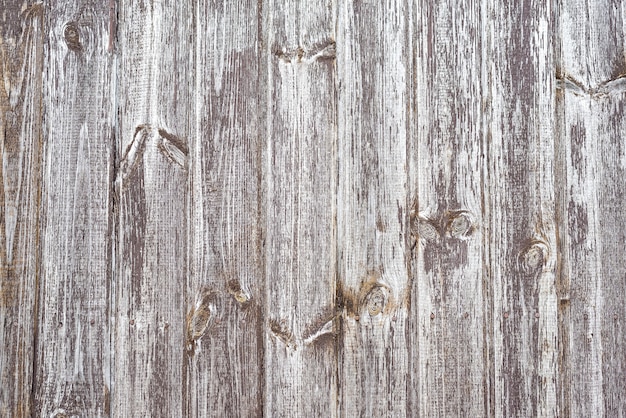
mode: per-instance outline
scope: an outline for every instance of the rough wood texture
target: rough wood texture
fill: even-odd
[[[119,199],[116,215],[118,219],[114,316],[115,326],[111,416],[182,416],[185,392],[183,373],[183,356],[187,345],[205,332],[210,315],[203,298],[190,318],[185,317],[186,309],[188,201],[187,197],[188,141],[195,128],[193,105],[190,97],[193,86],[193,22],[191,9],[183,3],[131,1],[120,5],[118,34],[120,59],[117,88],[119,96],[120,122],[117,131],[119,160],[115,186]]]
[[[593,2],[565,0],[559,6],[559,20],[560,58],[557,75],[559,79],[557,101],[559,144],[562,160],[558,177],[560,211],[563,215],[560,236],[563,257],[562,276],[562,368],[568,372],[561,393],[561,410],[571,416],[623,416],[626,412],[626,401],[623,394],[626,377],[626,338],[624,326],[626,311],[623,301],[626,290],[626,268],[621,260],[626,240],[626,216],[623,207],[626,197],[624,182],[626,167],[626,122],[624,118],[624,78],[626,71],[624,59],[624,5],[614,1]]]
[[[406,416],[409,392],[414,390],[407,385],[409,351],[406,325],[409,314],[409,290],[407,230],[407,169],[408,81],[411,77],[407,31],[408,4],[403,1],[338,2],[337,69],[339,87],[338,108],[338,194],[337,203],[339,298],[343,310],[339,355],[339,415],[344,416]]]
[[[149,0],[87,0],[24,2],[0,1],[0,417],[359,416],[625,416],[626,346],[626,266],[622,261],[626,238],[626,154],[624,22],[626,6],[616,0],[497,1],[369,0],[255,0],[172,2]]]
[[[265,13],[265,58],[267,62],[267,131],[264,160],[266,273],[265,348],[265,387],[264,416],[331,416],[335,414],[336,370],[335,330],[336,326],[335,291],[336,268],[335,253],[336,144],[337,140],[336,109],[334,18],[334,7],[329,1],[269,1]]]
[[[23,8],[13,1],[0,1],[0,88],[0,287],[0,417],[30,417],[33,412],[31,401],[35,336],[38,262],[40,252],[39,225],[41,174],[41,132],[42,118],[41,111],[43,48],[43,10],[41,5],[27,5]]]
[[[42,203],[42,249],[36,370],[35,416],[108,416],[108,403],[110,362],[109,331],[110,286],[112,275],[110,269],[110,197],[113,155],[111,82],[112,58],[107,52],[108,6],[90,2],[73,1],[46,5],[46,39],[44,71],[43,109],[45,121],[45,146]]]
[[[486,252],[483,243],[485,224],[482,219],[483,187],[482,165],[483,135],[482,114],[484,101],[482,87],[484,37],[482,32],[485,17],[480,14],[484,4],[470,1],[446,2],[418,1],[412,13],[413,48],[415,68],[412,104],[414,115],[409,168],[412,203],[410,218],[413,249],[411,269],[412,280],[410,329],[412,357],[412,412],[421,416],[487,416],[490,367],[486,339],[490,331],[488,290],[484,277]]]
[[[195,82],[197,122],[190,143],[190,186],[191,214],[189,218],[190,272],[188,286],[187,309],[192,319],[208,308],[209,324],[203,334],[195,336],[186,351],[186,417],[261,416],[263,403],[263,310],[264,296],[259,209],[261,170],[259,83],[259,12],[256,0],[242,2],[199,1],[195,10]]]
[[[492,301],[493,399],[492,413],[498,416],[557,416],[556,387],[558,372],[556,266],[557,256],[554,169],[554,112],[555,90],[552,32],[553,21],[550,5],[544,1],[524,0],[512,6],[494,1],[486,10],[489,20],[486,24],[483,73],[485,89],[489,99],[485,115],[485,217],[488,221],[488,234],[484,242],[489,252],[487,275]]]

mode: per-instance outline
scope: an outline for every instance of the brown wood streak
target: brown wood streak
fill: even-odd
[[[0,1],[0,120],[0,322],[0,416],[30,417],[33,412],[31,393],[33,375],[36,310],[39,266],[39,216],[41,185],[41,80],[43,57],[43,16],[41,4],[30,5],[23,9],[13,1]]]
[[[485,145],[486,163],[484,175],[486,187],[485,211],[489,221],[485,244],[489,250],[487,275],[493,290],[493,403],[495,416],[557,416],[556,381],[559,374],[557,352],[557,300],[555,279],[557,254],[554,185],[554,99],[555,91],[552,34],[552,11],[545,2],[526,0],[513,5],[491,1],[485,9],[490,17],[487,27],[491,39],[483,49],[485,89],[489,102],[487,111]]]
[[[265,416],[333,416],[336,412],[336,393],[337,389],[335,324],[336,235],[335,216],[336,182],[336,87],[334,41],[334,7],[329,1],[270,1],[265,12],[263,29],[267,64],[267,130],[264,165],[266,247],[265,358],[266,362],[264,412]]]
[[[263,357],[262,313],[264,297],[261,249],[261,231],[259,215],[260,160],[259,61],[259,8],[256,0],[236,2],[198,1],[195,13],[197,37],[194,45],[196,78],[195,82],[197,118],[191,147],[190,212],[190,274],[188,280],[188,305],[193,305],[195,296],[207,291],[213,293],[211,327],[196,341],[196,349],[186,357],[186,381],[188,398],[185,407],[187,416],[199,417],[216,416],[261,416],[263,403],[262,393]]]
[[[338,273],[338,298],[343,309],[339,353],[339,416],[407,416],[411,387],[407,380],[410,351],[408,330],[409,304],[408,242],[407,143],[410,68],[408,28],[409,1],[393,1],[337,2],[337,77],[339,86],[338,103],[338,195],[337,199]]]
[[[562,267],[561,340],[563,369],[567,371],[561,382],[561,410],[572,416],[623,416],[626,412],[623,390],[626,379],[626,344],[624,295],[626,291],[626,268],[622,262],[626,232],[624,177],[626,173],[626,122],[624,118],[624,75],[625,71],[623,30],[624,6],[612,1],[563,0],[559,4],[559,78],[563,87],[557,97],[558,137],[557,148],[561,154],[557,180],[561,223]],[[582,22],[580,14],[583,10],[585,18]]]
[[[111,393],[111,416],[184,416],[184,400],[186,396],[184,358],[189,340],[193,340],[208,328],[201,323],[210,319],[210,310],[203,308],[210,298],[200,298],[198,314],[190,323],[186,319],[189,307],[196,302],[196,297],[186,306],[188,259],[188,175],[189,143],[195,123],[195,114],[193,101],[194,25],[192,5],[182,2],[149,2],[131,1],[119,3],[119,23],[116,49],[119,63],[117,89],[119,96],[116,152],[120,157],[116,183],[118,198],[116,253],[113,317],[114,321],[112,375],[114,387]]]
[[[70,1],[61,5],[46,3],[46,35],[43,107],[45,120],[46,154],[44,160],[42,243],[42,260],[38,336],[35,352],[37,356],[35,399],[36,416],[106,416],[110,405],[105,395],[110,387],[108,366],[110,357],[109,336],[110,281],[112,277],[110,266],[111,225],[110,190],[112,155],[110,112],[113,106],[110,98],[112,63],[105,51],[103,27],[108,17],[107,8],[82,1]]]
[[[421,416],[488,416],[489,370],[485,327],[489,325],[485,318],[489,310],[488,285],[483,279],[485,251],[483,244],[481,155],[483,134],[481,116],[483,101],[481,85],[483,34],[480,2],[462,1],[441,2],[417,1],[414,13],[415,67],[413,139],[410,143],[409,167],[411,188],[414,198],[411,216],[411,227],[416,243],[412,258],[411,333],[413,387],[412,412]]]

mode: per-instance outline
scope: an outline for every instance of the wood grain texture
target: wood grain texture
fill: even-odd
[[[490,378],[489,352],[486,342],[490,326],[488,318],[490,303],[487,282],[483,280],[487,250],[484,245],[482,153],[483,147],[483,49],[484,43],[482,3],[469,1],[447,2],[418,1],[411,14],[412,20],[414,64],[412,139],[409,145],[409,159],[410,187],[413,198],[410,229],[415,241],[411,269],[411,360],[412,394],[411,411],[418,416],[487,416]]]
[[[406,416],[410,388],[407,379],[410,350],[407,333],[409,284],[407,235],[408,205],[407,173],[408,85],[411,74],[407,33],[408,4],[403,1],[338,2],[337,38],[338,118],[338,192],[337,205],[339,298],[343,312],[339,352],[339,415],[344,416]]]
[[[28,2],[0,2],[0,417],[163,417],[281,416],[290,417],[515,416],[624,416],[626,371],[626,266],[622,261],[626,237],[625,5],[618,0],[412,1],[257,0],[173,2],[150,0],[84,0]]]
[[[201,302],[197,316],[188,321],[186,317],[188,198],[188,142],[195,129],[193,98],[193,13],[189,6],[183,3],[130,1],[119,3],[118,47],[120,60],[117,86],[119,97],[118,153],[119,161],[116,182],[119,199],[117,209],[118,222],[116,255],[114,363],[111,416],[182,416],[185,391],[183,374],[184,354],[189,339],[202,334],[210,317]]]
[[[187,289],[187,309],[192,318],[208,308],[210,312],[209,325],[203,334],[195,337],[186,351],[185,376],[186,411],[184,417],[261,416],[263,403],[263,326],[264,276],[262,268],[261,223],[259,213],[261,171],[261,127],[259,60],[259,13],[257,0],[234,2],[199,1],[195,6],[195,109],[197,120],[190,143],[190,215],[189,219],[190,271]]]
[[[35,416],[109,416],[110,371],[109,320],[111,271],[110,260],[111,202],[110,197],[114,144],[112,140],[112,58],[107,52],[108,20],[108,6],[88,1],[45,4],[46,26],[43,102],[45,133],[44,177],[42,200],[42,243],[38,338],[36,349],[36,365]]]
[[[559,92],[557,98],[558,148],[562,155],[557,179],[563,232],[560,236],[563,250],[562,285],[562,362],[567,375],[562,384],[561,399],[562,409],[572,416],[623,416],[626,412],[626,402],[622,396],[626,364],[624,322],[626,315],[624,304],[626,269],[617,255],[623,253],[626,236],[624,205],[626,201],[623,178],[626,168],[624,104],[625,92],[623,78],[626,71],[624,56],[624,6],[621,2],[607,1],[590,2],[564,0],[559,5],[559,67],[557,72]]]
[[[486,30],[488,43],[483,50],[487,61],[483,67],[485,93],[489,98],[486,115],[485,160],[485,218],[489,219],[487,237],[483,243],[489,251],[487,277],[493,297],[493,402],[492,413],[498,416],[557,416],[556,387],[558,374],[556,267],[557,257],[554,169],[554,106],[556,89],[552,37],[552,11],[546,2],[528,0],[511,5],[498,2],[489,3],[485,11],[489,17]]]
[[[33,412],[31,401],[31,391],[33,380],[34,352],[40,245],[39,234],[39,207],[41,188],[41,150],[42,121],[41,106],[43,54],[43,11],[41,5],[25,4],[23,8],[14,1],[0,1],[0,112],[0,344],[0,417],[30,417]]]
[[[267,133],[264,160],[265,212],[266,341],[265,348],[265,387],[264,416],[335,416],[337,387],[335,282],[336,276],[336,146],[337,140],[334,20],[335,10],[332,2],[322,1],[268,1],[264,17],[265,51],[267,63]]]

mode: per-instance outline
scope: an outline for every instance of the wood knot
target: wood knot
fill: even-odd
[[[548,248],[546,243],[537,240],[531,242],[523,248],[518,257],[518,265],[521,271],[527,274],[535,274],[541,270],[545,264],[548,257]]]
[[[335,41],[330,39],[306,49],[302,46],[298,46],[294,49],[287,50],[286,48],[281,48],[277,45],[272,46],[272,54],[285,63],[311,63],[317,60],[321,61],[328,60],[334,60],[336,57],[336,50]]]
[[[78,26],[75,22],[68,22],[64,28],[64,39],[66,44],[70,50],[77,52],[81,52],[83,48],[80,39],[80,32]]]
[[[239,281],[234,279],[227,282],[227,287],[229,294],[231,294],[238,303],[243,304],[249,302],[251,298],[249,294],[242,289]]]
[[[447,218],[447,222],[446,231],[449,237],[463,240],[468,239],[474,230],[474,221],[472,215],[467,211],[456,211],[448,214]]]
[[[193,354],[195,350],[198,341],[207,331],[215,320],[216,308],[216,301],[217,293],[207,288],[203,288],[199,293],[194,304],[187,315],[187,350]]]
[[[50,416],[53,418],[68,418],[68,415],[66,410],[62,408],[57,408],[59,409],[54,410]]]
[[[429,216],[419,216],[415,209],[411,214],[410,226],[412,234],[423,241],[432,243],[439,242],[444,237],[449,239],[466,240],[472,235],[476,228],[476,223],[475,218],[472,213],[466,210],[445,211],[443,214],[432,214]]]
[[[387,292],[385,288],[377,285],[370,290],[365,297],[364,304],[370,316],[375,316],[383,312],[387,301]]]
[[[436,226],[431,220],[417,217],[415,217],[411,222],[411,232],[419,239],[429,242],[435,242],[439,240],[440,236],[439,230]]]
[[[269,319],[269,328],[272,334],[288,348],[294,350],[297,348],[294,335],[289,328],[288,328],[284,319],[280,321],[273,319]]]
[[[358,304],[359,308],[357,313],[363,318],[367,313],[371,318],[382,314],[389,314],[395,307],[395,303],[392,296],[390,287],[380,281],[381,275],[377,272],[372,272],[367,275],[368,279],[362,283],[358,299]]]

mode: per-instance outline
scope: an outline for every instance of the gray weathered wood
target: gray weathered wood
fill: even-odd
[[[0,417],[30,417],[33,412],[31,402],[35,335],[36,311],[40,245],[39,236],[39,206],[42,171],[41,166],[41,130],[42,124],[41,101],[43,54],[43,9],[40,4],[18,4],[10,0],[0,1],[0,101],[0,334]]]
[[[484,34],[481,2],[457,1],[444,2],[418,1],[411,15],[414,34],[415,72],[412,103],[413,113],[409,170],[412,201],[410,230],[416,240],[411,268],[411,384],[413,397],[411,411],[418,416],[487,416],[490,368],[486,337],[491,327],[488,320],[489,302],[484,274],[486,253],[484,243],[482,158],[483,136],[482,114],[484,101],[482,83]]]
[[[108,416],[110,387],[109,376],[110,359],[109,330],[110,285],[112,276],[110,268],[111,224],[110,198],[113,150],[112,135],[113,102],[111,98],[112,58],[108,52],[109,5],[85,1],[73,1],[60,4],[52,2],[44,4],[46,20],[46,39],[43,87],[43,100],[45,149],[43,170],[44,176],[41,204],[42,234],[38,335],[36,350],[36,385],[34,394],[35,416]]]
[[[626,216],[623,209],[626,199],[624,180],[626,168],[626,121],[624,117],[624,75],[626,71],[624,60],[624,5],[614,1],[599,1],[593,2],[567,0],[560,2],[559,13],[560,56],[558,78],[559,92],[557,106],[559,126],[558,148],[562,155],[557,179],[563,231],[560,235],[563,256],[562,279],[562,368],[567,371],[567,379],[562,379],[561,410],[572,416],[623,416],[626,412],[626,401],[623,396],[626,377],[626,339],[624,325],[626,310],[624,303],[626,268],[621,258],[626,240]]]
[[[190,194],[189,241],[191,258],[188,285],[187,309],[191,318],[207,311],[209,324],[202,334],[194,337],[186,351],[185,388],[186,404],[184,417],[261,416],[263,403],[263,302],[265,298],[262,264],[259,208],[261,172],[261,139],[259,135],[261,123],[259,80],[258,3],[254,0],[240,2],[198,1],[195,10],[195,83],[197,120],[190,142]]]
[[[338,122],[338,196],[337,200],[338,256],[338,297],[343,307],[339,354],[339,415],[344,416],[406,416],[410,388],[407,379],[410,352],[406,330],[409,313],[408,234],[407,175],[408,85],[411,75],[407,30],[408,3],[401,1],[380,1],[346,2],[338,2],[337,34]]]
[[[486,104],[484,152],[485,210],[484,219],[489,219],[484,246],[489,250],[487,276],[492,303],[493,336],[489,338],[494,363],[492,413],[496,416],[557,416],[556,387],[558,375],[556,264],[558,255],[556,237],[554,166],[554,113],[555,89],[552,33],[553,19],[549,2],[526,0],[512,5],[495,1],[486,3],[482,8],[490,20],[486,23],[482,73],[485,95],[489,98]]]
[[[626,156],[624,23],[626,6],[617,0],[499,1],[366,0],[360,1],[257,0],[174,2],[141,0],[0,2],[0,417],[59,416],[191,416],[625,416],[626,346],[626,265],[622,261],[626,238]]]
[[[267,131],[264,160],[264,181],[266,302],[265,387],[264,416],[334,416],[336,412],[336,309],[335,305],[336,253],[335,201],[336,195],[336,145],[337,139],[334,22],[334,7],[331,2],[294,0],[283,2],[271,1],[267,3],[264,16],[265,54],[267,77],[266,127]]]
[[[118,227],[116,245],[114,360],[111,416],[182,416],[185,392],[183,370],[184,353],[188,342],[204,331],[208,317],[203,304],[197,313],[186,319],[188,198],[187,193],[188,141],[195,128],[193,99],[193,12],[187,3],[130,1],[120,3],[118,36],[120,61],[117,86],[119,98],[118,153],[119,161],[116,184],[119,201],[117,205]]]

